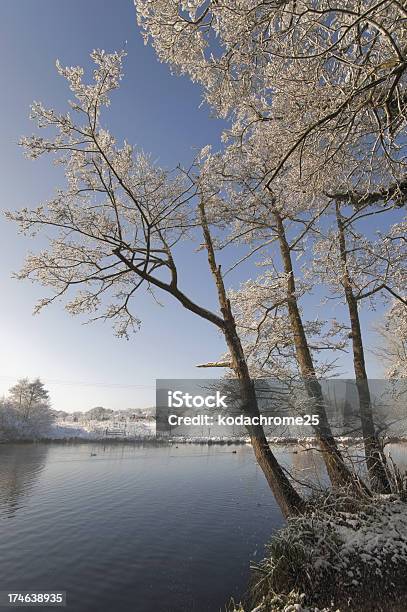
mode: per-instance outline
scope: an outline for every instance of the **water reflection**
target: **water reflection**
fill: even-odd
[[[40,475],[46,464],[48,450],[48,446],[44,444],[39,445],[29,444],[0,444],[0,518],[13,518],[24,502],[30,495]]]

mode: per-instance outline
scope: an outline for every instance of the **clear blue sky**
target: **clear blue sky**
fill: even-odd
[[[15,209],[25,206],[32,207],[51,196],[60,179],[59,172],[46,160],[32,162],[25,160],[17,142],[20,136],[32,133],[35,129],[27,117],[32,100],[39,100],[62,111],[70,94],[63,79],[56,74],[55,61],[58,57],[64,65],[89,65],[88,54],[94,48],[121,49],[127,40],[128,55],[121,89],[114,97],[107,122],[115,135],[140,146],[162,165],[171,167],[190,160],[194,149],[209,143],[218,145],[221,122],[213,119],[207,109],[200,107],[200,90],[185,78],[171,76],[168,67],[157,62],[152,48],[144,45],[137,24],[132,0],[1,0],[0,5],[0,41],[2,64],[2,93],[0,99],[0,126],[1,210]],[[116,339],[108,324],[82,325],[80,319],[70,317],[58,303],[37,316],[32,316],[33,303],[45,293],[36,286],[11,279],[11,272],[19,270],[28,249],[36,250],[42,243],[17,236],[16,227],[0,218],[1,263],[0,274],[0,316],[1,334],[0,357],[0,396],[18,378],[40,376],[50,389],[54,408],[68,410],[86,410],[97,404],[112,408],[136,407],[154,404],[154,378],[180,378],[201,376],[193,365],[217,358],[224,350],[223,341],[214,328],[183,310],[169,299],[163,299],[163,309],[145,296],[140,298],[137,314],[143,321],[142,330],[128,342]],[[185,257],[183,285],[195,299],[214,307],[214,296],[201,255]],[[311,318],[317,314],[317,297],[307,300]],[[351,377],[351,361],[342,357],[343,374]],[[371,376],[380,376],[380,369],[369,359]]]

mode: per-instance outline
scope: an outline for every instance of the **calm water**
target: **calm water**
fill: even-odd
[[[0,445],[0,590],[67,590],[68,609],[74,612],[152,612],[217,611],[222,609],[231,596],[238,598],[243,594],[249,574],[249,562],[259,560],[272,533],[283,524],[283,519],[253,458],[251,448],[244,446],[221,446],[137,447],[126,445]],[[291,454],[278,447],[275,451],[281,461],[305,475],[320,458],[318,453],[298,452]],[[404,468],[407,464],[406,447],[391,446],[390,450],[395,460]]]
[[[0,590],[67,590],[68,609],[74,611],[143,611],[216,611],[222,609],[231,596],[241,597],[247,581],[249,562],[261,558],[264,544],[284,521],[253,458],[250,446],[224,446],[137,447],[126,445],[34,445],[0,445]]]

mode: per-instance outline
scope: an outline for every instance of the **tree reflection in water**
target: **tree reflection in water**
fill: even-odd
[[[0,445],[0,518],[10,518],[14,517],[19,509],[24,506],[24,502],[30,495],[41,473],[45,466],[48,452],[48,445],[44,444],[9,444],[5,445]]]

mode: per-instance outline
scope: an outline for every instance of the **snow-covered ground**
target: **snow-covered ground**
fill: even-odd
[[[94,440],[116,439],[121,440],[138,440],[143,439],[150,440],[156,437],[156,420],[148,417],[135,420],[86,420],[75,422],[62,419],[55,421],[48,432],[41,436],[47,439],[63,440],[76,438]],[[225,443],[229,442],[240,443],[250,443],[249,436],[190,436],[186,437],[173,435],[169,439],[176,443],[186,442],[191,443]],[[270,444],[282,444],[299,443],[303,445],[315,444],[315,437],[292,438],[273,436],[267,436]],[[337,440],[345,446],[363,443],[363,438],[356,438],[342,437]],[[400,437],[399,441],[404,441]]]
[[[407,504],[396,495],[384,495],[364,500],[353,500],[345,495],[336,498],[331,493],[315,499],[307,513],[290,519],[287,526],[275,534],[269,546],[269,555],[261,562],[253,583],[252,594],[258,597],[256,606],[245,610],[242,605],[235,608],[235,612],[279,612],[320,612],[354,610],[366,612],[371,610],[392,611],[407,610],[407,602],[405,577],[407,570]]]
[[[115,421],[113,420],[99,421],[70,422],[62,420],[57,420],[52,426],[46,437],[52,439],[69,439],[76,438],[96,440],[111,439],[126,439],[130,440],[141,439],[150,439],[155,437],[155,419],[141,419],[134,421]]]

